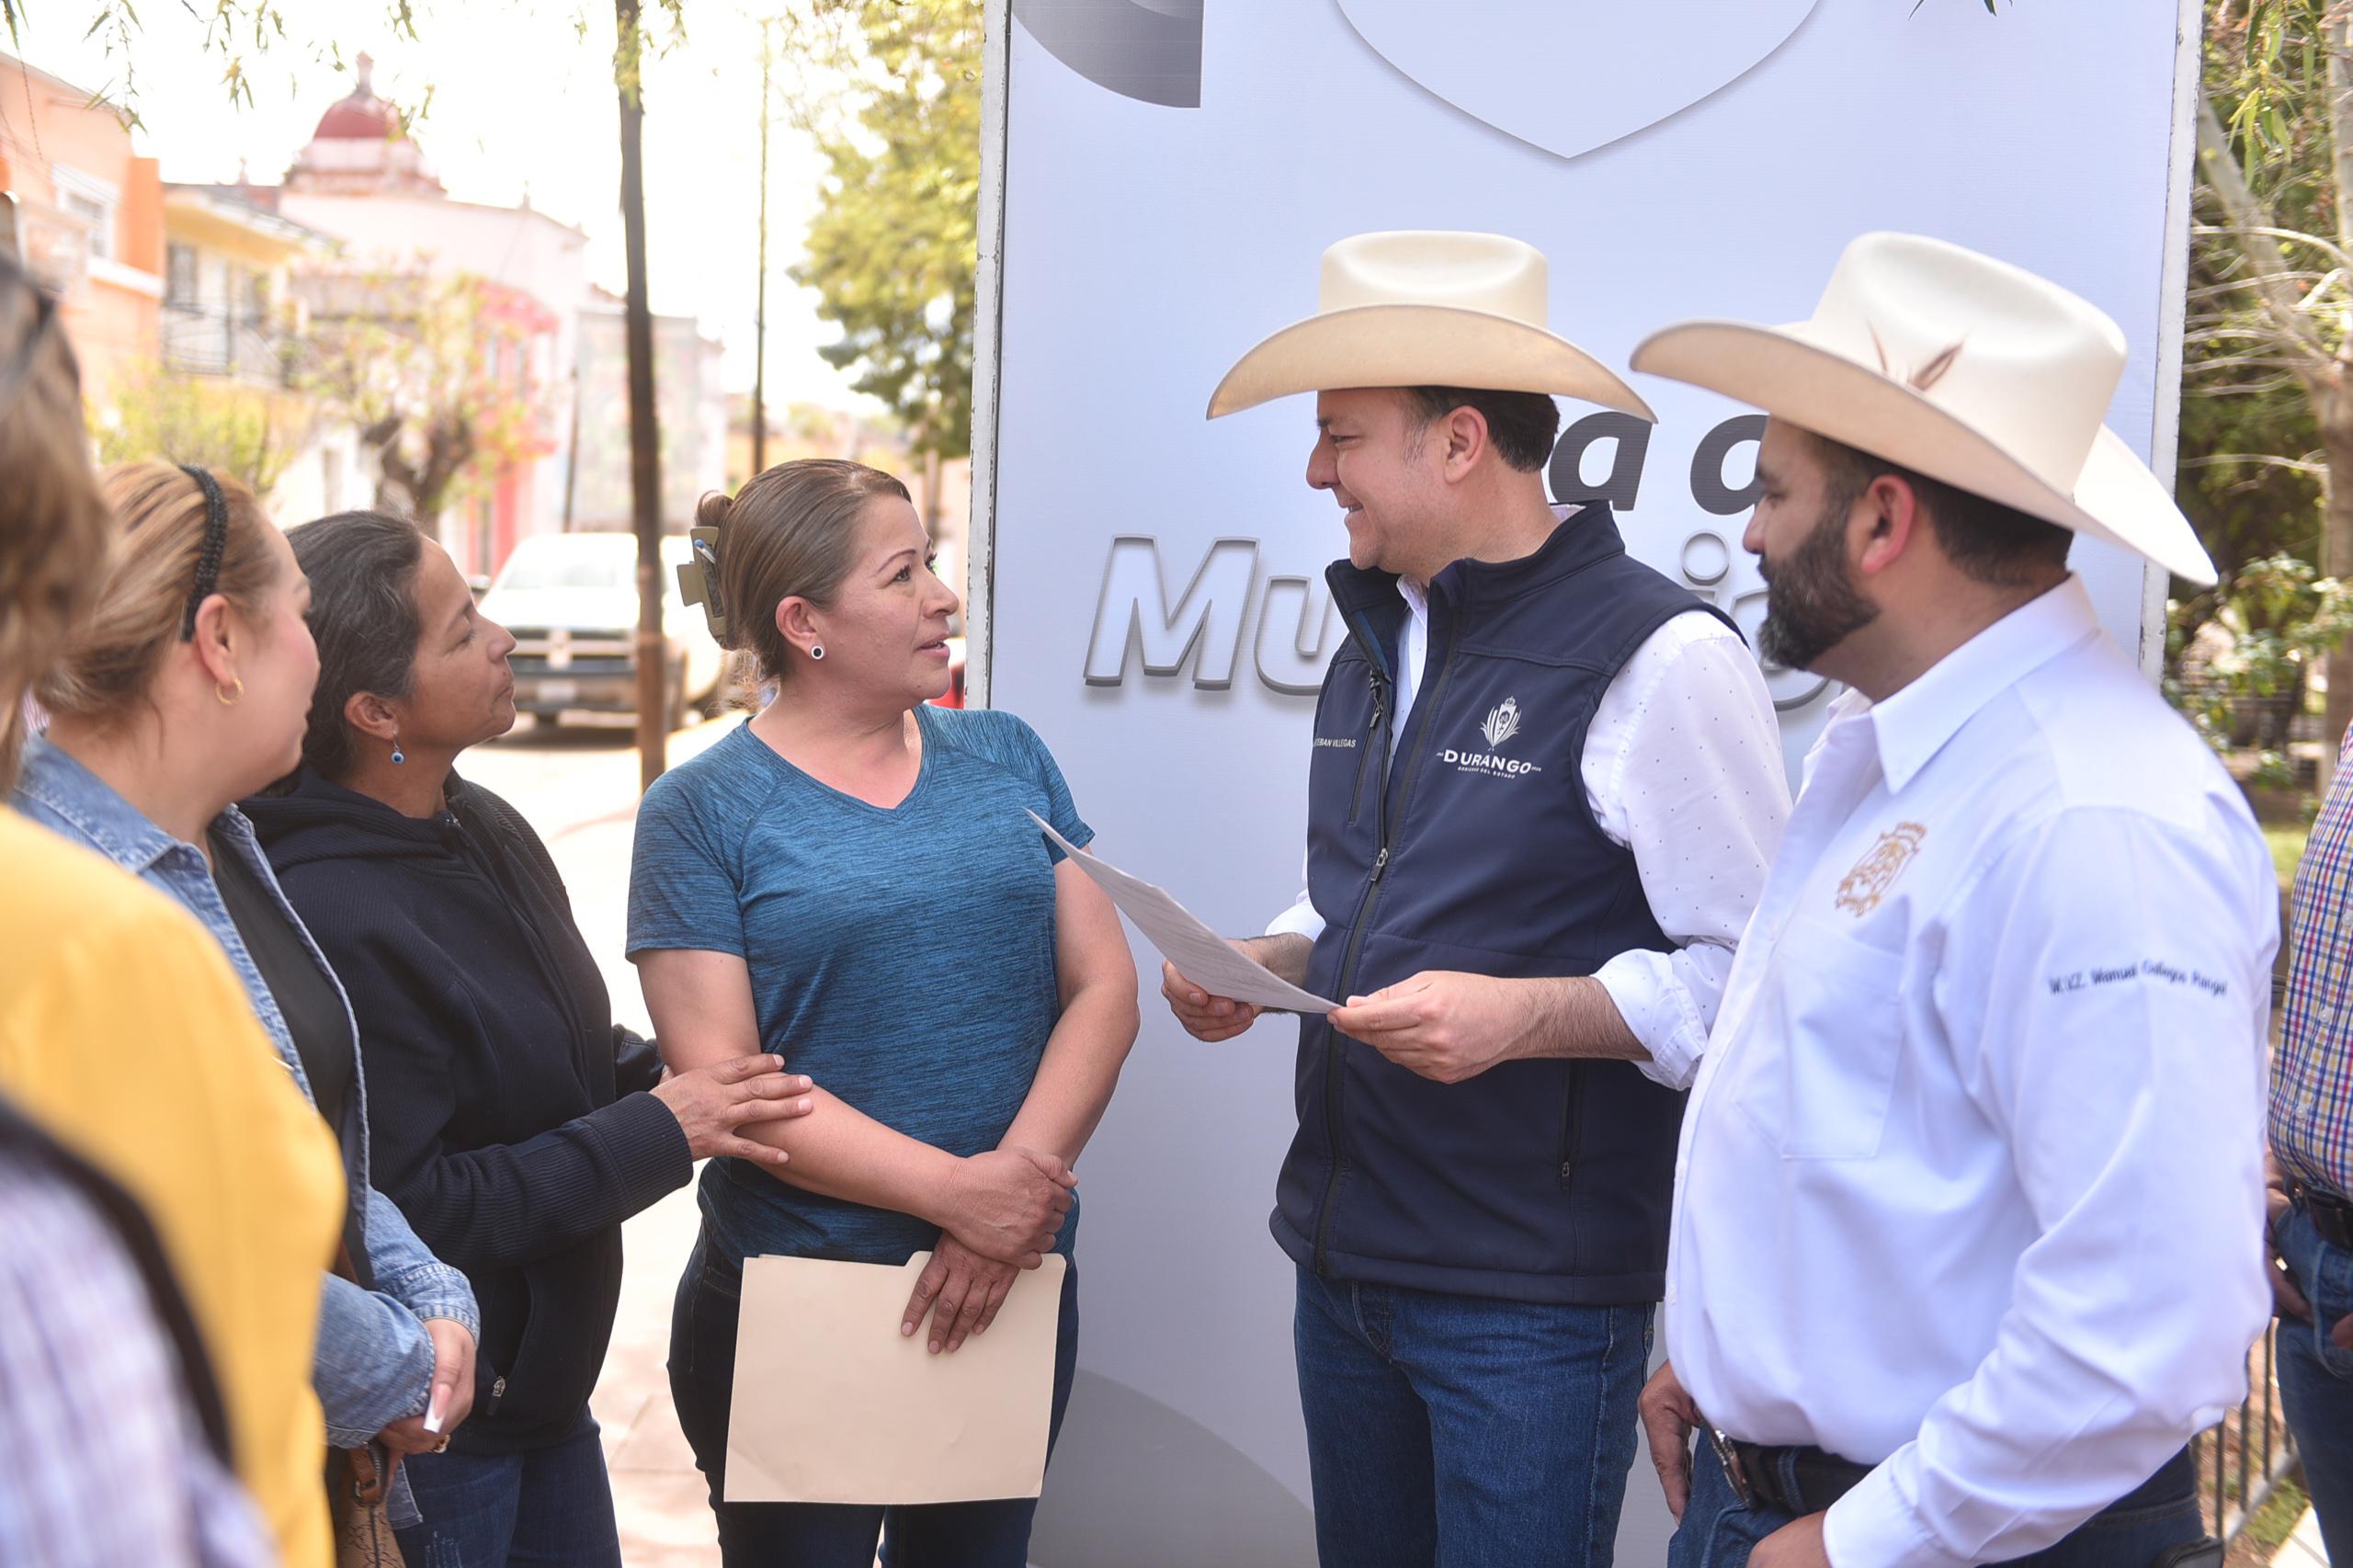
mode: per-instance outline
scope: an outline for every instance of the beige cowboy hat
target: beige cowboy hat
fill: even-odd
[[[1562,394],[1656,421],[1652,409],[1629,385],[1588,353],[1546,329],[1549,264],[1536,248],[1508,237],[1477,233],[1403,231],[1360,234],[1336,243],[1323,255],[1317,314],[1269,335],[1242,357],[1213,392],[1207,414],[1211,419],[1292,393],[1346,389],[1427,385]]]
[[[1681,323],[1654,333],[1634,350],[1632,368],[1735,397],[1798,426],[2043,519],[2110,541],[2200,585],[2216,581],[2211,560],[2165,486],[2103,421],[2127,359],[2126,341],[2114,321],[2089,302],[2025,270],[1941,240],[1880,232],[1849,244],[1810,320],[1779,327],[1714,319]]]

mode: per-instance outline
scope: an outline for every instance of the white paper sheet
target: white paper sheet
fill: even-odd
[[[1180,972],[1210,994],[1282,1011],[1321,1016],[1340,1006],[1288,983],[1238,951],[1160,888],[1138,879],[1074,846],[1033,812],[1028,813],[1040,829],[1112,899],[1115,904]]]
[[[927,1320],[912,1337],[901,1335],[902,1312],[929,1254],[918,1253],[904,1267],[758,1256],[745,1261],[725,1474],[726,1501],[878,1505],[963,1502],[1040,1495],[1046,1459],[1064,1258],[1049,1255],[1040,1268],[1020,1274],[987,1334],[972,1336],[954,1353],[929,1354]]]

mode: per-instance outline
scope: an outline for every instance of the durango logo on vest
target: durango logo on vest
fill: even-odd
[[[1543,771],[1540,765],[1497,756],[1495,752],[1520,731],[1521,712],[1515,698],[1506,697],[1485,719],[1480,728],[1490,749],[1484,753],[1465,753],[1449,747],[1438,754],[1441,760],[1466,773],[1481,773],[1500,777],[1517,777]]]

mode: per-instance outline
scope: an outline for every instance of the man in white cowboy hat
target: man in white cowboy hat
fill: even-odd
[[[1340,504],[1349,555],[1327,574],[1348,633],[1321,687],[1311,756],[1306,893],[1248,949],[1280,973],[1353,1005],[1301,1023],[1298,1132],[1279,1176],[1273,1233],[1299,1267],[1295,1335],[1322,1560],[1336,1568],[1470,1563],[1570,1568],[1608,1563],[1635,1437],[1634,1409],[1662,1281],[1673,1149],[1683,1094],[1788,805],[1784,766],[1760,669],[1727,620],[1626,552],[1606,504],[1562,516],[1546,502],[1542,475],[1558,427],[1557,392],[1651,417],[1625,382],[1546,328],[1547,264],[1526,244],[1485,233],[1377,233],[1340,242],[1324,256],[1321,312],[1253,348],[1216,390],[1211,416],[1298,392],[1318,394],[1307,481]],[[1256,1011],[1204,994],[1171,968],[1163,990],[1191,1033],[1219,1040],[1248,1028]]]
[[[1669,1562],[1711,1567],[1947,1568],[2020,1559],[2051,1568],[2193,1562],[2202,1532],[2186,1442],[2245,1394],[2244,1352],[2264,1324],[2260,1086],[2278,897],[2272,861],[2236,786],[2097,619],[2066,556],[2086,533],[2202,584],[2213,569],[2161,484],[2101,423],[2127,356],[2116,324],[2085,301],[2016,267],[1929,238],[1872,233],[1847,248],[1812,320],[1782,328],[1694,321],[1648,338],[1632,364],[1765,408],[1760,502],[1745,537],[1769,585],[1763,653],[1844,682],[1734,967],[1683,1124],[1665,1310],[1667,1363],[1643,1394],[1644,1425],[1678,1528]]]

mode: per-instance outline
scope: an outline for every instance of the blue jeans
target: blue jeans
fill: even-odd
[[[724,1502],[724,1460],[733,1379],[741,1282],[740,1265],[709,1251],[707,1234],[691,1252],[676,1294],[669,1366],[674,1400],[685,1436],[706,1479],[726,1568],[872,1568],[880,1536],[884,1568],[1025,1568],[1036,1500],[1024,1498],[959,1504],[895,1506]],[[1078,1320],[1074,1260],[1066,1270],[1062,1293],[1049,1447],[1059,1434],[1074,1375]]]
[[[2275,1244],[2314,1310],[2313,1324],[2283,1317],[2279,1325],[2276,1370],[2288,1422],[2297,1439],[2310,1495],[2331,1562],[2353,1563],[2353,1351],[2332,1345],[2329,1333],[2338,1320],[2353,1314],[2353,1254],[2324,1242],[2300,1202],[2280,1221]]]
[[[1636,1401],[1645,1373],[1651,1335],[1651,1305],[1599,1307],[1527,1303],[1323,1279],[1302,1267],[1299,1278],[1294,1344],[1308,1440],[1319,1558],[1325,1568],[1608,1568],[1637,1434]]]
[[[408,1568],[504,1568],[509,1564],[544,1564],[564,1568],[620,1568],[621,1559],[614,1508],[597,1423],[585,1409],[574,1426],[552,1446],[516,1454],[422,1453],[404,1462],[425,1522],[395,1532]]]
[[[2176,1457],[2151,1484],[2154,1500],[2101,1513],[2045,1551],[2011,1561],[2006,1568],[2149,1568],[2163,1552],[2204,1536],[2192,1463],[2186,1453]],[[1693,1462],[1689,1503],[1669,1544],[1667,1568],[1745,1568],[1754,1546],[1792,1520],[1792,1516],[1762,1506],[1741,1506],[1711,1447],[1702,1441]]]

